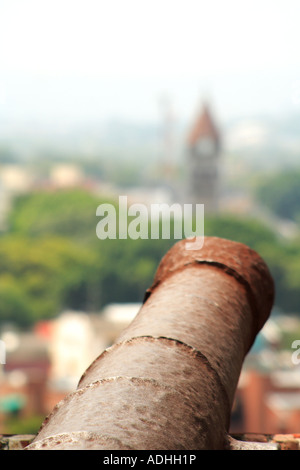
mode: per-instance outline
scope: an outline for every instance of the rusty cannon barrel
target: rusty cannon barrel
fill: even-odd
[[[28,446],[27,450],[54,449],[151,450],[180,450],[223,449],[226,445],[234,396],[243,362],[257,335],[269,316],[273,304],[274,292],[273,280],[265,263],[257,253],[243,244],[214,237],[207,237],[201,250],[187,250],[185,240],[176,243],[164,257],[157,270],[153,284],[146,292],[143,305],[135,318],[114,344],[103,352],[89,367],[80,379],[77,389],[58,403],[42,425],[33,443]]]

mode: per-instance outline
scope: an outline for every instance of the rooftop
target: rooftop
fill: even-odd
[[[200,138],[207,137],[211,138],[217,141],[219,140],[219,132],[215,124],[210,110],[207,104],[205,104],[201,112],[197,118],[194,124],[188,137],[188,145],[194,145]]]

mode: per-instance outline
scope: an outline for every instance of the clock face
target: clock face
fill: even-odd
[[[213,154],[215,150],[215,144],[213,139],[209,138],[201,138],[196,145],[196,149],[198,154],[200,154],[204,156],[209,156]]]

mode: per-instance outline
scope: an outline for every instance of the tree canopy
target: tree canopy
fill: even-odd
[[[99,240],[96,235],[96,227],[97,223],[96,210],[99,204],[105,201],[87,191],[74,189],[67,191],[50,192],[40,191],[20,196],[15,199],[9,218],[9,228],[0,238],[0,322],[15,322],[22,327],[29,326],[37,320],[54,317],[65,308],[89,311],[98,311],[109,302],[141,302],[146,289],[151,283],[159,262],[166,252],[176,240],[154,239],[121,240],[117,239]],[[252,218],[222,214],[217,217],[205,217],[205,235],[220,237],[242,242],[254,249],[266,260],[276,284],[276,305],[284,311],[300,312],[300,239],[295,239],[289,242],[278,237],[274,231],[261,222]]]
[[[288,170],[279,172],[260,178],[255,191],[257,199],[261,204],[279,217],[285,219],[289,219],[295,221],[300,221],[300,170],[296,169],[297,170]]]

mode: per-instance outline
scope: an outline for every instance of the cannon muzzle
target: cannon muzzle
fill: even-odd
[[[77,389],[65,397],[45,420],[33,443],[28,446],[27,450],[44,449],[171,450],[223,449],[226,445],[232,406],[239,377],[243,362],[257,335],[269,316],[273,304],[274,290],[273,280],[265,263],[255,251],[240,243],[213,237],[206,237],[203,248],[194,251],[186,249],[186,240],[176,243],[163,258],[156,273],[152,286],[146,291],[144,303],[134,320],[121,334],[115,343],[101,354],[89,367],[80,379]]]

